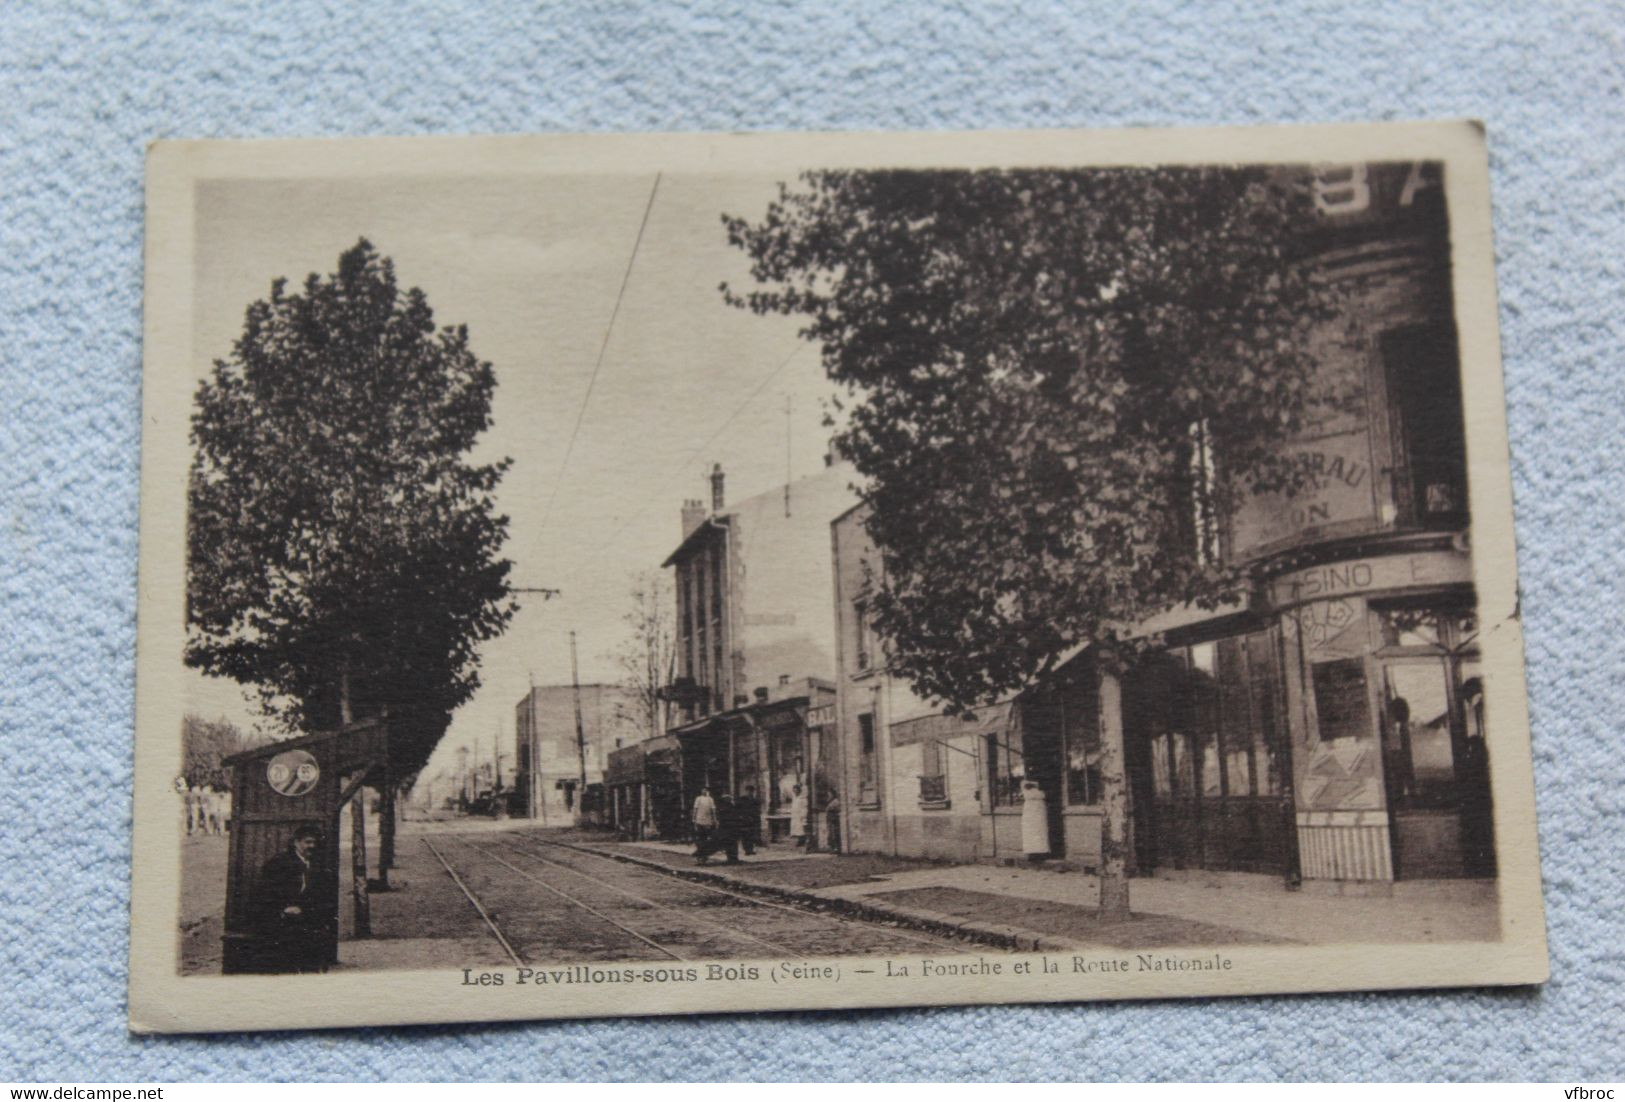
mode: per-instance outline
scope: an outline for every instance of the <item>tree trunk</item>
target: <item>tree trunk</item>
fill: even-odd
[[[359,788],[350,805],[352,825],[352,893],[354,904],[354,935],[357,939],[370,937],[370,899],[368,894],[367,873],[365,811],[366,787]]]
[[[381,789],[380,807],[378,877],[380,890],[389,890],[388,877],[395,859],[397,804],[396,780],[386,772],[385,781]]]
[[[1099,917],[1107,920],[1127,918],[1130,912],[1129,886],[1126,874],[1129,804],[1129,796],[1126,778],[1121,701],[1121,686],[1113,654],[1097,656],[1099,724],[1101,743],[1100,773],[1102,782],[1104,815],[1101,826],[1101,844]]]

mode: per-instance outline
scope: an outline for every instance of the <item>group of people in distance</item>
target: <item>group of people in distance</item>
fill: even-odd
[[[747,856],[754,855],[760,840],[761,805],[753,785],[747,785],[740,796],[725,794],[714,799],[709,788],[703,788],[694,802],[690,816],[696,840],[695,858],[698,865],[706,865],[713,854],[724,851],[727,864],[740,864],[740,848]]]
[[[219,835],[226,833],[230,826],[232,797],[229,789],[216,790],[210,785],[188,786],[184,778],[176,778],[176,790],[183,803],[186,834]]]

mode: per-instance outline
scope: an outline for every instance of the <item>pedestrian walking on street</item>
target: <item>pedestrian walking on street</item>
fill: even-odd
[[[760,838],[761,806],[754,785],[746,784],[744,794],[735,800],[738,822],[738,839],[745,855],[754,856]]]
[[[692,806],[691,821],[696,841],[695,856],[698,864],[704,864],[709,855],[713,836],[718,824],[717,806],[710,793],[709,788],[703,788]]]
[[[729,794],[723,794],[718,800],[718,827],[713,837],[711,852],[722,851],[726,854],[726,864],[740,864],[739,849],[742,825],[737,800]]]
[[[206,834],[217,835],[221,833],[218,795],[212,786],[205,786],[203,796],[204,825]]]
[[[206,812],[204,791],[202,786],[195,785],[190,788],[187,796],[188,812],[188,834],[206,832]]]

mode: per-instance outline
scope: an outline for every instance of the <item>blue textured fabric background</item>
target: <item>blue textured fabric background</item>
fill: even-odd
[[[1621,573],[1625,527],[1621,349],[1625,223],[1625,9],[1618,4],[1434,5],[1397,0],[1218,5],[1037,2],[1020,5],[714,2],[498,4],[397,2],[356,11],[324,0],[227,5],[38,5],[0,4],[0,509],[0,726],[0,1078],[47,1081],[283,1078],[1156,1078],[1589,1077],[1625,1075],[1625,883]],[[1541,989],[486,1026],[178,1039],[133,1038],[125,1024],[141,335],[143,151],[151,138],[615,130],[1051,127],[1335,121],[1460,116],[1488,121],[1553,982]]]

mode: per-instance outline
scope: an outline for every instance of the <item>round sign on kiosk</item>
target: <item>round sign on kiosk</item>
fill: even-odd
[[[283,796],[296,797],[305,795],[313,789],[320,777],[320,770],[315,757],[305,750],[289,750],[275,756],[267,763],[267,779],[272,789]]]

